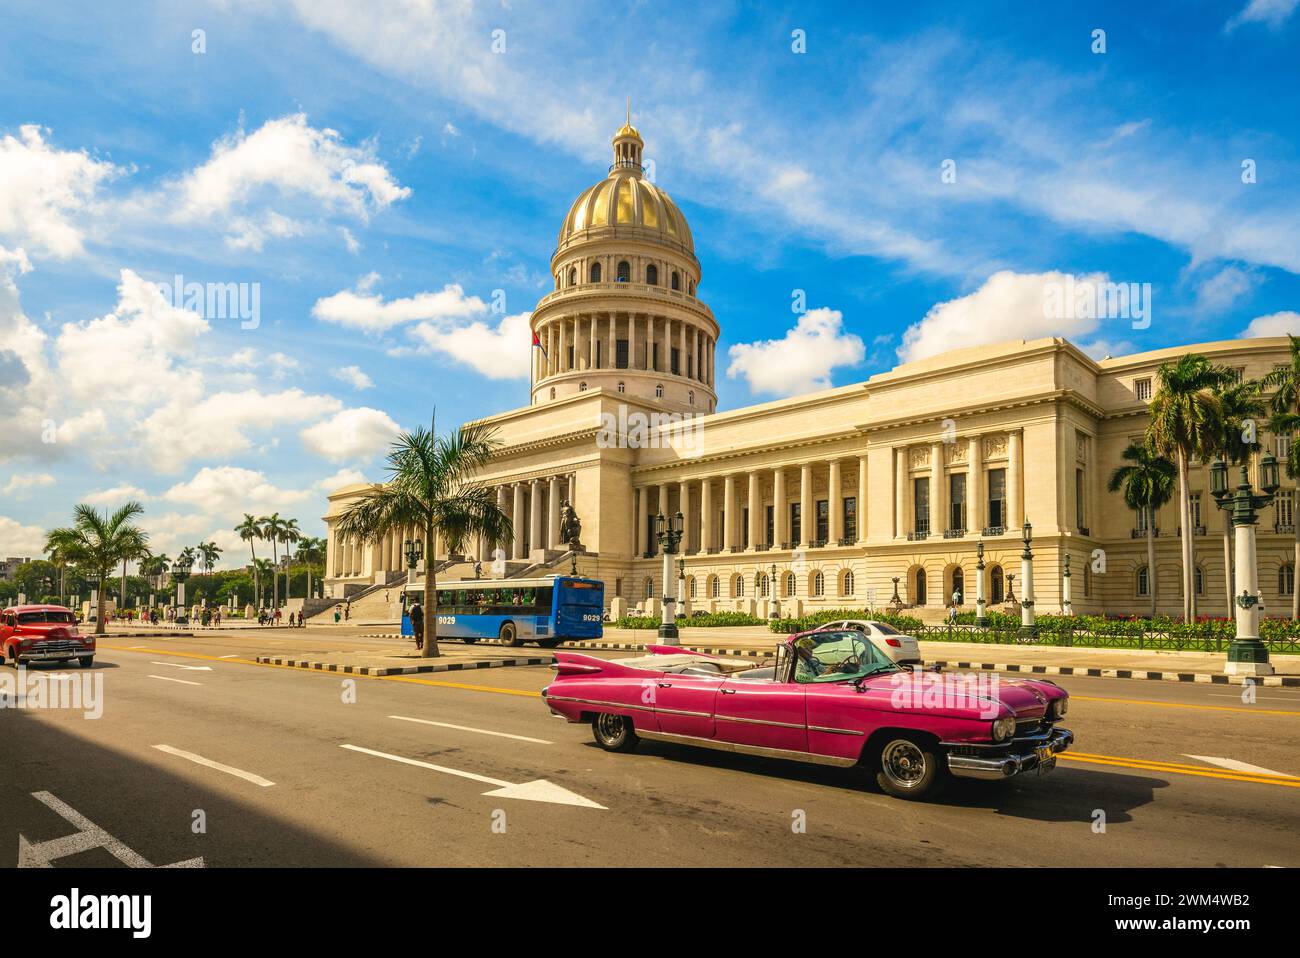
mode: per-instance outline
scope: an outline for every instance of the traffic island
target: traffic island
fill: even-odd
[[[512,667],[547,665],[553,661],[551,654],[531,655],[467,656],[454,654],[441,656],[432,660],[425,660],[418,656],[357,653],[323,653],[312,659],[299,659],[268,655],[257,655],[255,660],[258,664],[279,666],[299,669],[371,676],[411,675]],[[419,664],[402,664],[403,660],[413,661]]]

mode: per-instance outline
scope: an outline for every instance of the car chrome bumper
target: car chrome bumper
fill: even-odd
[[[990,780],[999,780],[1030,771],[1044,774],[1055,767],[1057,754],[1066,750],[1073,744],[1074,737],[1070,729],[1056,728],[1041,743],[1028,750],[997,756],[948,755],[948,767],[953,776]]]
[[[18,651],[18,660],[22,662],[35,662],[64,660],[94,655],[94,648],[85,650],[72,649],[49,651],[40,650],[27,652]]]

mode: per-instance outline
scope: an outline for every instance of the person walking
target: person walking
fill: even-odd
[[[418,598],[414,598],[412,603],[408,610],[409,615],[414,635],[417,650],[422,650],[423,646],[424,630],[424,614],[422,606]]]

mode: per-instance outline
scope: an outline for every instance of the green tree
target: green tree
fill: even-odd
[[[1152,454],[1142,444],[1131,444],[1122,452],[1122,457],[1128,464],[1116,468],[1108,478],[1108,491],[1121,492],[1128,507],[1144,515],[1147,547],[1147,571],[1151,618],[1157,616],[1157,596],[1154,535],[1158,510],[1171,500],[1175,489],[1176,467],[1169,460]]]
[[[296,555],[298,559],[307,569],[306,592],[306,597],[310,598],[312,594],[311,585],[311,572],[313,566],[323,562],[326,554],[327,542],[324,538],[305,536],[299,541]]]
[[[213,570],[223,551],[215,542],[202,542],[197,548],[198,555],[201,565],[210,577]]]
[[[1213,390],[1233,381],[1229,370],[1214,366],[1205,356],[1190,353],[1158,367],[1160,386],[1150,404],[1146,443],[1152,453],[1172,459],[1176,463],[1179,481],[1180,527],[1184,621],[1191,622],[1196,616],[1194,549],[1195,530],[1192,515],[1188,473],[1190,460],[1198,457],[1204,459],[1213,447],[1217,428],[1219,404]]]
[[[242,540],[249,543],[254,582],[253,593],[255,597],[254,604],[260,605],[261,595],[259,577],[259,570],[254,544],[257,539],[261,538],[261,526],[258,520],[250,514],[245,513],[243,521],[233,529]]]
[[[512,537],[511,519],[497,506],[495,494],[475,480],[478,473],[487,464],[499,444],[492,429],[472,424],[441,437],[420,427],[396,438],[387,457],[388,482],[369,488],[340,515],[336,526],[340,535],[371,542],[411,525],[421,530],[425,559],[424,588],[424,657],[439,656],[436,629],[436,578],[434,556],[435,537],[441,538],[449,554],[461,552],[471,537],[479,534],[498,542],[508,542]]]
[[[96,634],[105,634],[105,589],[109,575],[119,562],[145,558],[148,554],[148,534],[132,523],[145,511],[139,502],[130,501],[111,514],[103,513],[84,503],[75,506],[73,525],[50,530],[47,535],[45,552],[56,551],[67,560],[98,576],[100,584],[96,618]]]
[[[277,512],[269,516],[260,517],[261,537],[272,543],[273,555],[271,571],[272,579],[272,608],[279,608],[278,567],[279,561],[277,548],[286,527],[286,520]]]
[[[294,545],[302,539],[302,533],[296,519],[289,519],[285,522],[279,538],[279,543],[285,547],[286,572],[285,579],[285,600],[290,599],[290,581],[292,569],[290,562],[292,553],[288,546]]]
[[[1300,338],[1288,334],[1290,349],[1290,363],[1267,373],[1260,381],[1261,389],[1273,391],[1269,401],[1269,408],[1272,414],[1267,427],[1274,435],[1291,437],[1290,446],[1284,459],[1286,475],[1293,480],[1300,478],[1300,462],[1295,434],[1300,430]],[[1295,509],[1300,502],[1296,502],[1296,494],[1293,490],[1292,521],[1294,544],[1293,569],[1300,570],[1300,522],[1296,522]],[[1293,589],[1291,617],[1300,620],[1300,589]]]

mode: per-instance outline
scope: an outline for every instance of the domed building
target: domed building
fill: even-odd
[[[555,289],[538,303],[531,317],[531,328],[545,348],[534,355],[532,403],[555,401],[596,387],[631,396],[658,400],[663,406],[685,412],[713,412],[716,406],[714,387],[714,355],[719,329],[710,309],[696,297],[702,274],[687,221],[667,193],[646,178],[642,160],[644,143],[638,131],[628,122],[613,137],[613,159],[607,177],[582,192],[572,204],[561,226],[550,267]]]
[[[606,604],[615,617],[637,607],[656,614],[664,591],[656,518],[682,513],[684,526],[674,589],[690,610],[739,610],[762,616],[900,604],[921,617],[940,618],[953,597],[969,609],[982,582],[991,609],[1011,610],[1024,589],[1020,561],[1025,522],[1032,522],[1035,603],[1040,612],[1146,613],[1154,591],[1161,613],[1181,612],[1178,503],[1166,504],[1155,518],[1155,568],[1147,568],[1146,527],[1106,485],[1128,445],[1143,434],[1160,364],[1192,350],[1254,379],[1289,361],[1286,339],[1251,339],[1192,345],[1097,361],[1060,337],[962,348],[816,393],[718,412],[714,385],[720,326],[700,296],[703,276],[690,226],[672,198],[645,174],[642,137],[629,121],[612,137],[613,159],[604,178],[579,193],[563,217],[550,265],[554,288],[538,302],[531,318],[534,346],[530,404],[483,420],[502,445],[482,477],[514,524],[507,542],[475,541],[457,556],[437,547],[440,578],[472,578],[477,562],[488,577],[531,577],[568,572],[571,551],[560,538],[561,504],[571,501],[582,523],[578,571],[604,580]],[[326,594],[353,601],[351,621],[395,619],[406,570],[400,548],[413,529],[373,544],[342,539],[333,520],[369,486],[357,483],[329,494]],[[1290,481],[1261,518],[1258,556],[1263,599],[1270,610],[1288,610],[1294,591],[1295,483]],[[1207,468],[1193,467],[1197,609],[1222,616],[1230,605],[1220,540],[1226,515],[1210,499]],[[1276,452],[1285,437],[1263,437]]]

